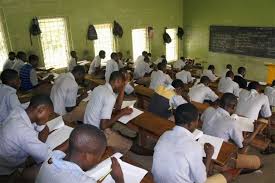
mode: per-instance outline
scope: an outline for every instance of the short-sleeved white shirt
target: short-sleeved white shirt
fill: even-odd
[[[24,61],[23,61],[20,59],[15,59],[14,65],[13,65],[12,69],[16,70],[19,74],[20,70],[24,65]]]
[[[101,66],[101,59],[99,55],[97,55],[93,60],[91,64],[89,69],[88,74],[91,74],[95,72],[97,70],[95,69],[99,67],[100,69]]]
[[[50,96],[54,105],[54,110],[57,114],[62,115],[66,114],[66,107],[72,107],[76,106],[77,95],[78,91],[78,85],[72,73],[71,72],[67,72],[69,73],[61,74],[55,81],[53,87],[52,87]]]
[[[215,93],[215,92],[210,89],[209,87],[204,85],[205,84],[200,83],[200,84],[193,86],[190,90],[188,94],[191,100],[191,101],[200,102],[198,103],[203,103],[205,99],[206,100],[211,100],[213,102],[218,99],[218,97]]]
[[[151,76],[151,80],[149,88],[153,89],[154,90],[159,86],[161,85],[166,86],[170,85],[172,82],[172,81],[171,77],[167,74],[166,75],[163,71],[159,70],[157,71],[152,72]]]
[[[84,123],[93,125],[99,128],[100,128],[100,123],[102,119],[111,119],[112,112],[115,104],[116,102],[117,95],[114,93],[112,88],[110,84],[106,83],[105,85],[101,85],[95,88],[92,93],[89,101],[86,108],[84,118]]]
[[[206,76],[212,81],[210,82],[214,82],[219,78],[214,74],[212,74],[214,73],[210,70],[204,70],[202,76]]]
[[[74,58],[72,56],[68,64],[68,71],[70,72],[75,68],[73,67],[77,66],[77,60]]]
[[[275,105],[275,87],[273,86],[274,87],[267,86],[265,89],[265,95],[268,96],[269,101],[270,105],[274,107]]]
[[[179,70],[183,69],[186,64],[185,61],[184,61],[180,59],[178,60],[175,62],[174,61],[173,68],[175,69],[179,69]]]
[[[110,77],[113,72],[115,71],[119,71],[119,67],[117,62],[116,61],[111,59],[112,60],[107,61],[106,69],[105,74],[105,81],[108,82],[109,82]]]
[[[221,78],[218,85],[218,91],[222,93],[231,93],[235,95],[235,96],[239,96],[240,89],[238,83],[234,82],[230,77],[224,77],[226,78]]]
[[[134,77],[135,79],[139,79],[143,77],[144,77],[145,73],[149,74],[152,70],[150,67],[149,63],[147,63],[143,60],[141,60],[137,62],[135,66],[134,73]]]
[[[181,71],[177,73],[176,74],[176,79],[180,79],[183,83],[187,84],[193,81],[191,74],[189,71],[181,70],[183,71]]]

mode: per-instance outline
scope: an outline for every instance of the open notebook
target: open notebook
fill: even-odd
[[[133,107],[132,110],[133,108],[133,112],[129,115],[122,116],[118,121],[124,124],[126,124],[130,121],[143,113],[144,112]]]
[[[69,137],[73,129],[74,128],[72,128],[68,126],[64,126],[51,133],[48,137],[46,141],[46,143],[50,148],[52,150],[63,143],[68,139],[69,139]]]
[[[230,116],[236,120],[236,122],[241,130],[245,132],[253,132],[254,130],[254,120],[244,117],[238,116],[237,114],[234,114]]]
[[[55,118],[50,121],[47,122],[47,126],[48,126],[50,132],[51,132],[60,128],[64,126],[65,126],[62,116],[58,116],[60,117]]]

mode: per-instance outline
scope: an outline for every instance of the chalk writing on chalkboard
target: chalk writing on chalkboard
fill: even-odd
[[[209,51],[214,52],[219,52],[237,54],[260,57],[271,58],[275,58],[275,27],[248,27],[226,26],[210,26]]]

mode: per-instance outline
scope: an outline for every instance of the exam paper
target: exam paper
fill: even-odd
[[[69,137],[73,129],[74,128],[72,128],[68,126],[62,126],[64,127],[60,128],[57,130],[51,133],[48,137],[46,143],[50,148],[52,150],[66,141]]]
[[[195,138],[195,140],[197,140],[203,136],[203,132],[201,130],[195,129],[195,132],[194,130],[193,134]]]
[[[124,124],[126,124],[131,120],[135,118],[143,113],[143,111],[141,111],[135,108],[133,108],[133,112],[129,115],[122,116],[118,121]]]
[[[134,105],[136,102],[136,100],[131,100],[133,101],[123,101],[121,108],[124,109],[122,108],[130,107],[134,107]]]
[[[65,126],[62,116],[58,116],[60,117],[55,118],[50,121],[49,121],[46,123],[48,127],[50,132],[51,132],[64,126]]]
[[[244,117],[241,117],[235,114],[234,114],[230,117],[233,117],[236,121],[236,122],[241,130],[247,132],[253,132],[254,130],[254,120]]]
[[[217,137],[211,136],[204,134],[203,134],[201,138],[198,141],[203,147],[205,143],[209,143],[214,146],[214,153],[212,157],[212,159],[217,159],[218,156],[222,145],[223,143],[223,139]],[[204,154],[204,158],[206,156],[205,152]]]

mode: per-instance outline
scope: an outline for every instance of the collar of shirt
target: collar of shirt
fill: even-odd
[[[217,110],[218,112],[225,116],[229,117],[230,116],[229,112],[228,112],[222,108],[220,107],[218,107]]]
[[[231,77],[226,77],[227,80],[233,81]]]
[[[240,74],[237,74],[237,76],[239,76],[243,78],[244,77]]]
[[[175,130],[175,133],[185,135],[195,140],[195,136],[190,131],[183,127],[176,125],[173,129],[174,132]]]
[[[258,94],[258,93],[255,89],[251,89],[250,92],[250,94],[254,96]]]
[[[1,87],[4,88],[5,88],[13,92],[14,93],[16,93],[16,89],[12,87],[5,84],[0,84]]]
[[[29,116],[28,116],[26,111],[23,109],[19,107],[18,106],[18,111],[19,109],[18,113],[24,120],[23,121],[27,126],[35,130],[36,130],[35,128],[35,124],[34,126],[33,124],[30,120]]]

